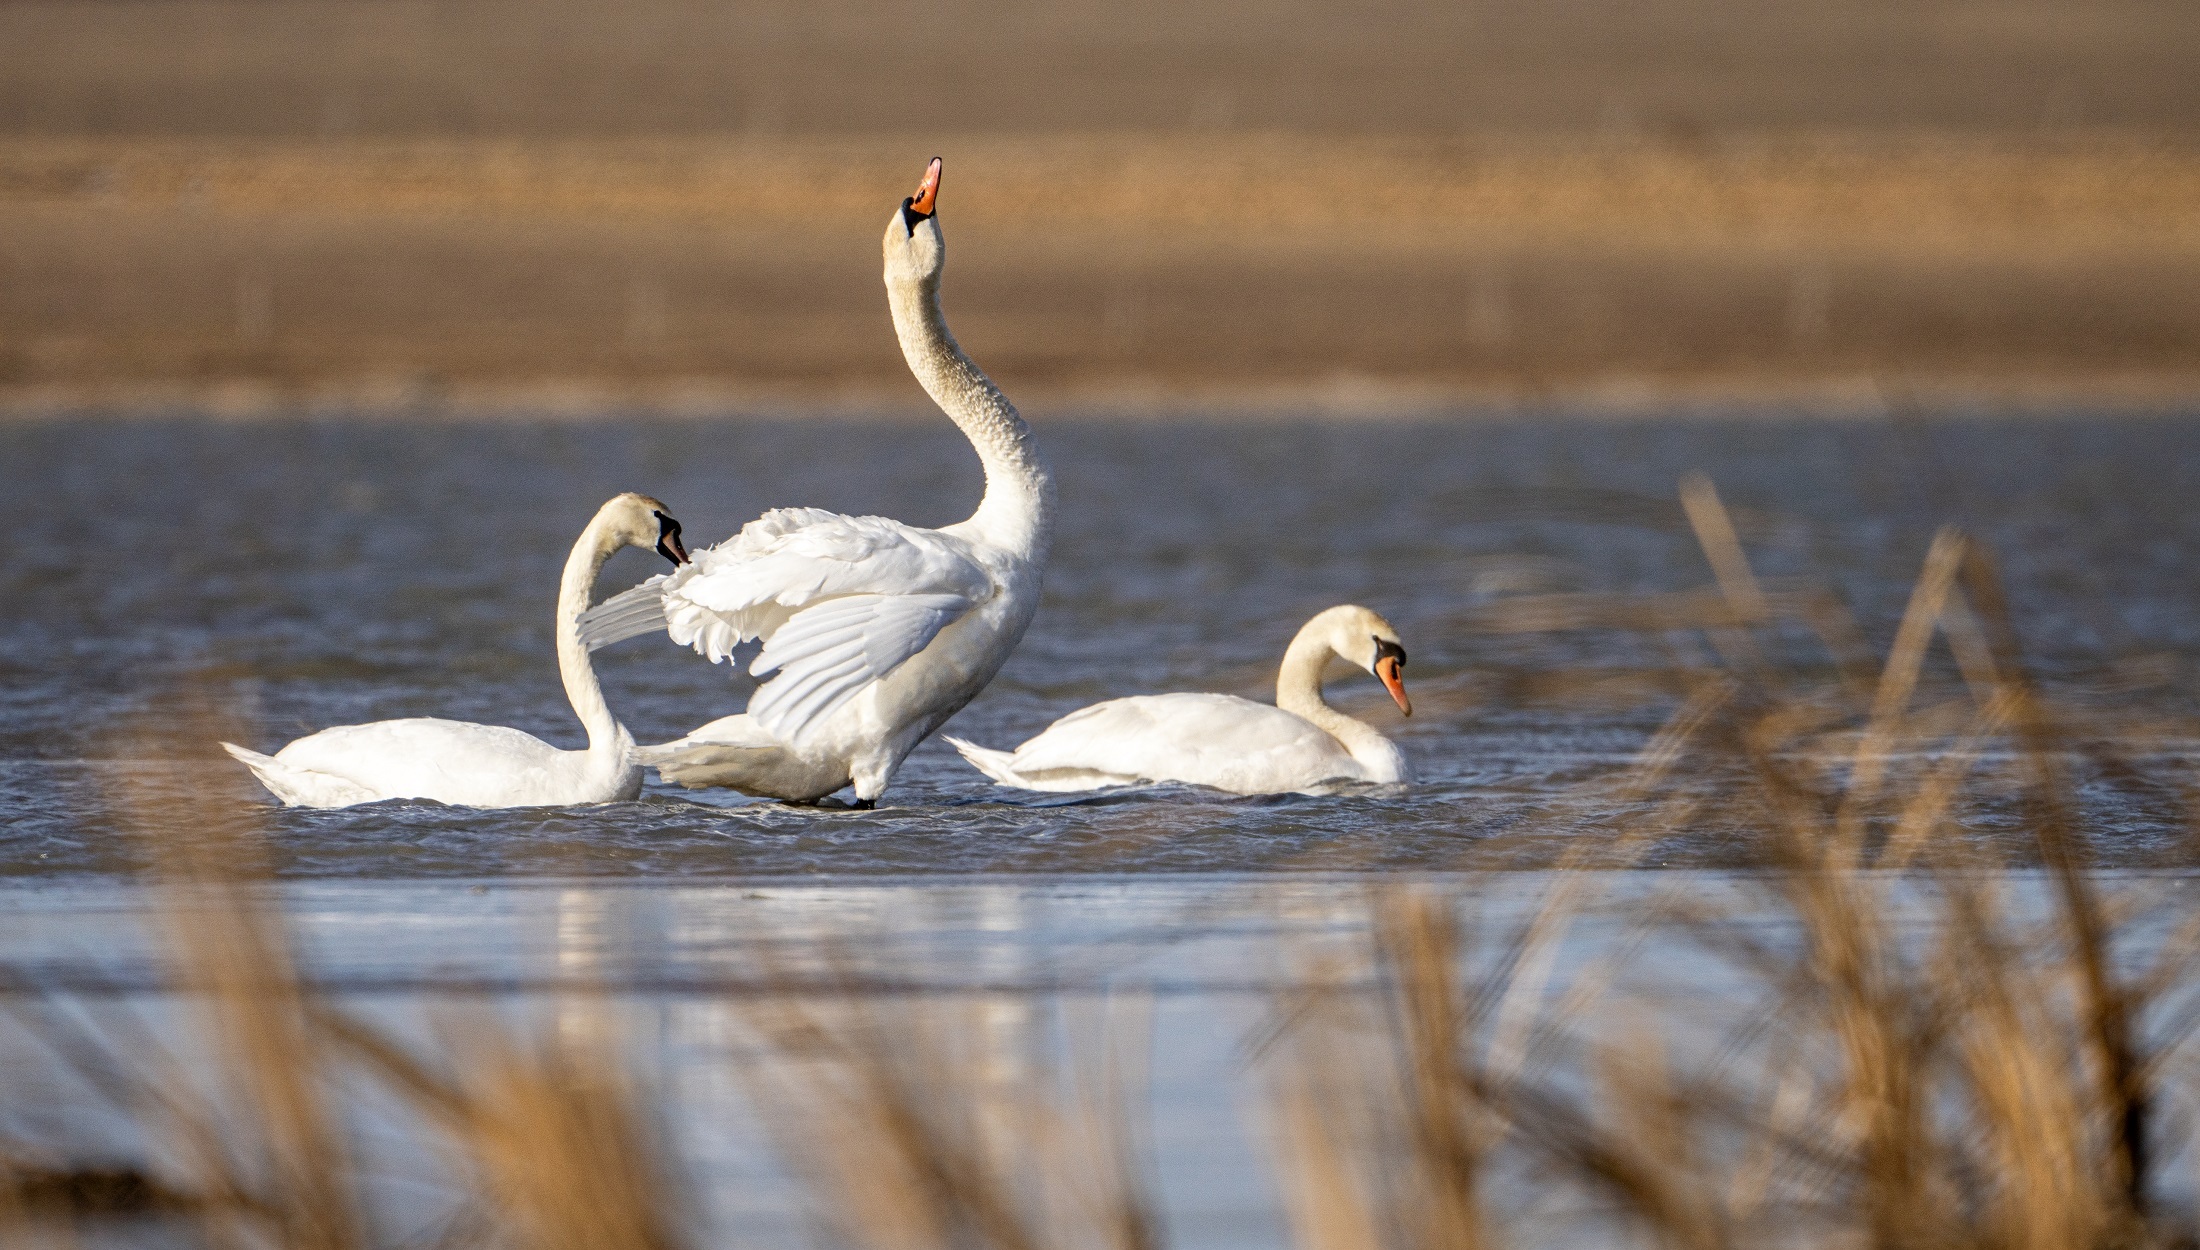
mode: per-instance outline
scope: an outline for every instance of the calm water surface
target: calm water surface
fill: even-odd
[[[1313,611],[1352,600],[1384,611],[1407,637],[1417,715],[1402,720],[1364,673],[1333,676],[1332,698],[1398,737],[1425,780],[1417,789],[1338,797],[1242,799],[1176,789],[1067,801],[994,790],[936,739],[917,750],[877,813],[804,810],[655,786],[635,803],[497,814],[395,803],[335,813],[270,812],[283,872],[356,877],[1142,872],[1449,866],[1493,834],[1536,828],[1529,861],[1608,830],[1617,813],[1593,784],[1619,770],[1674,706],[1655,696],[1592,703],[1546,697],[1556,673],[1656,671],[1711,661],[1700,638],[1598,631],[1492,633],[1484,610],[1508,596],[1574,591],[1644,593],[1700,588],[1711,578],[1675,500],[1676,478],[1700,469],[1717,481],[1762,576],[1811,579],[1835,589],[1883,651],[1935,526],[1957,522],[1994,545],[2033,664],[2062,690],[2179,723],[2190,715],[2200,646],[2200,418],[1886,421],[1735,420],[1110,423],[1040,418],[1034,424],[1061,477],[1063,522],[1039,619],[1001,676],[948,731],[1007,746],[1084,703],[1129,693],[1207,689],[1267,698],[1280,648]],[[193,781],[258,792],[209,742],[219,732],[265,750],[327,725],[420,714],[511,724],[566,746],[582,745],[553,668],[549,614],[562,555],[601,499],[631,488],[668,500],[695,545],[722,538],[766,506],[805,504],[939,525],[967,515],[980,489],[973,457],[946,424],[764,421],[406,424],[329,419],[247,425],[183,419],[0,428],[0,518],[15,541],[0,553],[0,872],[104,873],[129,860],[110,807],[120,780],[181,798]],[[661,740],[742,706],[745,680],[656,638],[598,653],[613,705],[642,741]],[[2184,855],[2175,806],[2101,792],[2088,811],[2112,856],[2155,865]],[[1747,865],[1746,841],[1707,831],[1657,849],[1652,863]],[[1799,628],[1770,638],[1783,663],[1824,670],[1824,652]],[[635,551],[612,561],[605,594],[657,571]],[[2173,736],[2155,765],[2181,777],[2192,754]]]
[[[1958,523],[1994,546],[2031,662],[2066,706],[2150,722],[2145,787],[2075,759],[2084,813],[2104,858],[2153,900],[2127,946],[2146,955],[2192,906],[2187,835],[2200,648],[2200,419],[2093,420],[1171,423],[1035,422],[1062,481],[1063,521],[1040,618],[1001,676],[949,729],[1007,746],[1082,704],[1127,693],[1210,689],[1266,698],[1280,650],[1306,616],[1341,601],[1377,607],[1405,634],[1417,715],[1404,721],[1365,674],[1339,673],[1332,697],[1399,738],[1424,780],[1415,789],[1241,800],[1184,788],[1054,799],[994,790],[937,740],[918,749],[877,812],[820,811],[652,786],[636,803],[491,814],[400,802],[325,814],[262,808],[303,968],[326,991],[430,1051],[455,998],[542,1030],[613,1026],[713,1224],[759,1246],[818,1244],[813,1198],[788,1176],[750,1088],[771,1036],[760,988],[940,1023],[967,1041],[971,1075],[1009,1095],[1066,1067],[1075,1048],[1123,1023],[1151,1057],[1144,1101],[1156,1190],[1173,1244],[1214,1249],[1283,1244],[1286,1224],[1261,1120],[1260,1038],[1274,1036],[1281,993],[1318,958],[1367,948],[1367,868],[1442,870],[1504,845],[1506,866],[1533,869],[1615,830],[1631,809],[1607,784],[1674,710],[1672,673],[1716,662],[1699,634],[1494,630],[1493,609],[1527,594],[1682,592],[1711,581],[1673,490],[1684,472],[1713,475],[1760,575],[1830,589],[1883,652],[1936,526]],[[142,887],[119,880],[147,837],[188,829],[206,788],[264,799],[215,737],[268,749],[324,725],[424,714],[508,724],[578,747],[552,659],[549,617],[564,551],[604,497],[633,488],[665,498],[696,545],[725,536],[766,506],[805,504],[940,525],[968,514],[980,487],[971,454],[947,424],[605,421],[573,424],[145,421],[0,427],[0,772],[0,980],[51,996],[5,1016],[0,1061],[13,1075],[0,1115],[64,1158],[138,1160],[146,1145],[50,1063],[39,1010],[139,1021],[189,1061],[196,1015],[180,1008]],[[1600,876],[1548,979],[1552,996],[1592,963],[1612,968],[1613,1020],[1637,1028],[1646,1002],[1679,1051],[1744,1017],[1762,990],[1685,943],[1639,937],[1643,903],[1673,890],[1777,947],[1798,937],[1753,882],[1749,832],[1700,822],[1649,849],[1648,864],[1714,869]],[[740,708],[745,680],[657,638],[598,653],[613,706],[646,742]],[[392,1230],[427,1232],[450,1213],[443,1180],[372,1101],[348,1110]],[[1545,873],[1452,878],[1475,958],[1498,950],[1545,893]],[[1797,682],[1829,679],[1824,647],[1790,626],[1760,643]],[[1969,837],[2004,841],[2014,815],[1989,799],[1958,812]],[[651,557],[626,552],[606,570],[605,593],[657,571]],[[1929,917],[1897,899],[1901,940],[1929,942]],[[2021,910],[2042,907],[2038,881],[2018,873],[2009,893]],[[1688,762],[1672,786],[1714,788],[1713,768]],[[1957,680],[1936,654],[1927,697]]]

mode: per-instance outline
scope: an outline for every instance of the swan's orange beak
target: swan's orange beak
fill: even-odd
[[[1411,703],[1402,681],[1402,661],[1394,656],[1384,656],[1377,661],[1374,671],[1391,695],[1403,714],[1410,717],[1412,710]]]
[[[933,214],[943,168],[943,160],[936,156],[931,161],[916,193],[909,201],[909,209],[921,216],[929,216]]]

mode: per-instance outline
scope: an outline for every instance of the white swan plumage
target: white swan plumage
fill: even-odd
[[[291,807],[336,808],[389,799],[428,799],[454,805],[487,808],[566,805],[632,799],[640,792],[644,772],[631,735],[608,709],[577,626],[601,567],[625,545],[655,550],[679,567],[687,560],[678,524],[657,500],[630,492],[605,503],[575,543],[562,572],[556,619],[557,654],[566,694],[589,736],[587,749],[565,751],[517,729],[434,718],[416,718],[334,727],[291,742],[271,757],[225,741],[225,751],[248,766],[270,792]]]
[[[666,779],[691,788],[720,787],[796,802],[815,801],[853,784],[857,805],[873,805],[909,751],[986,686],[1016,646],[1036,611],[1054,518],[1054,482],[1018,412],[948,333],[938,298],[945,248],[935,212],[942,162],[933,159],[919,188],[894,214],[883,241],[884,275],[896,333],[908,365],[927,393],[969,438],[985,470],[984,498],[970,519],[938,530],[808,508],[768,511],[723,544],[697,552],[693,563],[611,598],[583,620],[584,637],[593,648],[660,630],[716,662],[727,662],[742,643],[764,641],[750,671],[765,680],[744,712],[705,724],[678,741],[642,748],[640,755]]]
[[[1370,725],[1332,709],[1320,695],[1323,664],[1334,654],[1375,674],[1404,713],[1412,712],[1401,678],[1406,655],[1397,633],[1384,618],[1364,607],[1343,604],[1316,615],[1294,637],[1280,666],[1275,706],[1224,694],[1180,693],[1113,699],[1072,712],[1013,750],[988,749],[950,736],[950,741],[972,765],[1001,785],[1039,791],[1072,792],[1135,784],[1182,782],[1243,794],[1319,793],[1353,783],[1399,784],[1412,781],[1410,767],[1398,747]]]

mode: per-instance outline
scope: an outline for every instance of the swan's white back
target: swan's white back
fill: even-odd
[[[631,799],[640,793],[644,772],[630,750],[592,767],[588,751],[566,751],[517,729],[432,718],[412,718],[331,728],[292,742],[270,757],[224,743],[231,755],[246,763],[269,790],[288,805],[329,808],[393,799],[426,799],[453,805],[488,808],[565,805]]]
[[[1124,698],[1093,705],[1068,715],[1011,752],[988,751],[957,739],[949,739],[971,763],[1000,783],[1040,791],[1066,792],[1153,782],[1184,782],[1242,794],[1318,791],[1345,783],[1397,781],[1396,775],[1377,775],[1331,737],[1304,719],[1271,705],[1223,694],[1175,693]]]
[[[1129,697],[1096,704],[1063,717],[1012,751],[1000,751],[949,738],[969,763],[1000,784],[1039,791],[1069,792],[1143,783],[1182,782],[1243,794],[1322,792],[1350,783],[1394,784],[1412,780],[1404,755],[1378,731],[1329,707],[1320,697],[1319,676],[1323,662],[1337,654],[1380,675],[1403,709],[1408,709],[1400,676],[1405,654],[1388,622],[1358,605],[1343,605],[1316,615],[1294,637],[1279,671],[1277,706],[1221,694],[1185,693]]]

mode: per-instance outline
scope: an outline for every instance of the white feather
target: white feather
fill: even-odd
[[[658,575],[628,590],[610,597],[580,615],[578,622],[581,639],[591,652],[619,642],[664,630],[667,624],[663,599],[663,587],[668,575]]]
[[[695,554],[692,564],[663,577],[653,594],[671,637],[719,663],[747,640],[767,640],[750,671],[766,680],[748,710],[757,725],[798,751],[813,746],[814,728],[921,651],[947,626],[997,594],[997,585],[966,540],[879,517],[852,517],[815,509],[781,509],[766,513],[727,542]],[[626,636],[624,623],[647,615],[628,600],[651,589],[647,584],[606,601],[605,635]]]
[[[1155,782],[1184,782],[1244,794],[1321,790],[1342,783],[1371,780],[1367,770],[1340,743],[1307,720],[1271,705],[1220,694],[1181,693],[1110,700],[1075,711],[1008,753],[956,742],[965,759],[998,783],[1020,788],[1058,792]]]
[[[800,801],[820,798],[852,783],[860,800],[876,800],[911,749],[980,691],[1006,661],[1035,612],[1053,523],[1053,483],[1020,416],[946,332],[936,298],[944,255],[936,216],[912,227],[896,209],[885,236],[886,290],[904,356],[917,380],[970,440],[986,474],[986,495],[970,519],[937,531],[886,519],[797,507],[769,511],[665,579],[660,597],[667,634],[715,662],[727,661],[745,641],[765,642],[751,670],[765,680],[752,697],[737,742],[715,737],[729,717],[646,753],[666,779]]]

